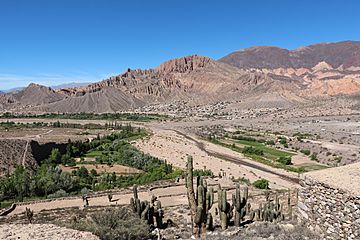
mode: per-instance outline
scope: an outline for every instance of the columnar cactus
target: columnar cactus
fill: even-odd
[[[235,217],[234,222],[235,226],[240,226],[241,222],[249,211],[249,206],[247,205],[248,195],[248,189],[246,186],[244,189],[244,194],[242,198],[241,197],[240,185],[238,184],[236,184],[236,191],[234,195],[233,193],[233,204],[235,211]]]
[[[26,214],[25,212],[26,218],[27,218],[29,223],[32,223],[33,218],[34,214],[33,210],[29,209],[31,208],[26,208]]]
[[[158,228],[162,228],[163,226],[163,222],[164,212],[162,208],[161,203],[162,202],[158,201],[156,202],[156,206],[154,214],[156,221],[156,225]]]
[[[274,199],[275,203],[271,202],[270,201],[269,197],[266,197],[267,200],[264,206],[261,203],[258,209],[250,212],[250,219],[252,222],[255,218],[255,221],[266,221],[273,222],[273,221],[277,222],[281,221],[285,219],[285,215],[283,213],[283,207],[280,203],[277,194],[276,194]]]
[[[187,165],[186,180],[186,184],[188,200],[191,211],[192,220],[193,226],[193,233],[196,238],[200,237],[200,230],[205,238],[206,230],[210,230],[213,229],[213,221],[211,213],[209,211],[213,205],[214,197],[213,189],[211,188],[208,189],[206,181],[199,177],[197,179],[196,198],[193,185],[193,159],[189,155]]]
[[[291,199],[291,193],[289,189],[288,193],[287,202],[288,212],[288,216],[289,220],[292,220],[293,218],[292,210]],[[296,197],[298,197],[297,194]],[[298,193],[297,191],[296,194]]]
[[[138,197],[137,186],[135,185],[133,189],[134,195],[134,197],[130,199],[130,207],[132,208],[133,212],[137,214],[142,220],[146,221],[150,225],[154,225],[154,216],[156,220],[156,225],[159,229],[163,227],[163,220],[164,212],[161,206],[161,202],[154,196],[152,196],[150,204],[148,201],[141,201]]]
[[[232,217],[232,212],[233,206],[229,205],[231,204],[227,202],[227,197],[226,190],[221,189],[219,185],[218,196],[218,206],[220,213],[221,228],[225,231],[228,227],[230,220]]]

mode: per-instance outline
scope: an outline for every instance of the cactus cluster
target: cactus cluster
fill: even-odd
[[[259,208],[255,210],[250,212],[250,220],[261,221],[277,222],[282,221],[286,219],[286,214],[284,213],[283,206],[280,202],[277,194],[275,194],[274,202],[271,202],[269,197],[266,198],[266,202],[264,205],[260,204]],[[288,207],[287,205],[288,210],[287,217],[288,219],[292,219],[292,208],[290,198],[291,200],[290,190],[289,192],[287,201]]]
[[[214,195],[213,188],[208,188],[207,183],[202,177],[197,177],[196,197],[193,184],[193,160],[191,156],[188,156],[186,176],[185,180],[186,180],[187,195],[191,212],[193,227],[193,233],[195,237],[200,237],[200,234],[206,235],[206,230],[213,230],[213,218],[210,212],[214,201]]]
[[[233,223],[236,226],[240,226],[248,214],[247,220],[254,221],[261,221],[278,222],[287,219],[292,220],[292,215],[291,196],[290,191],[288,192],[287,203],[287,212],[283,210],[283,206],[280,202],[277,193],[272,200],[271,197],[270,191],[265,192],[266,203],[260,205],[258,209],[252,210],[251,205],[248,201],[248,187],[244,188],[243,193],[241,193],[240,185],[236,183],[236,189],[234,194],[232,194],[232,205],[227,200],[227,192],[219,184],[218,195],[218,208],[215,208],[215,215],[220,215],[220,225],[223,230],[227,229],[229,225]],[[200,233],[206,234],[206,230],[210,230],[213,229],[213,217],[209,211],[214,203],[214,192],[212,188],[208,189],[207,182],[201,178],[197,177],[197,186],[194,192],[193,175],[193,158],[188,156],[186,175],[186,184],[188,200],[191,212],[193,227],[193,233],[196,238],[200,237]],[[223,174],[218,174],[221,176],[226,176]]]
[[[161,202],[153,195],[150,202],[146,201],[141,201],[138,197],[138,193],[136,184],[133,188],[133,192],[134,196],[130,200],[130,206],[135,213],[143,220],[146,221],[150,225],[154,225],[154,217],[155,219],[157,228],[163,228],[163,222],[164,212],[161,205]]]

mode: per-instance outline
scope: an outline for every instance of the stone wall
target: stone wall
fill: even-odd
[[[360,195],[336,188],[307,176],[302,176],[300,181],[301,187],[299,194],[298,208],[300,220],[304,222],[309,228],[323,235],[325,239],[360,239]]]

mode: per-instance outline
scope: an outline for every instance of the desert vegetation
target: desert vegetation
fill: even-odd
[[[146,132],[142,129],[130,127],[132,125],[122,126],[122,130],[115,132],[108,136],[98,137],[92,141],[77,141],[73,142],[69,140],[65,152],[62,152],[58,149],[54,148],[49,156],[40,166],[34,175],[30,175],[22,165],[17,166],[13,173],[5,176],[0,179],[0,188],[2,195],[2,200],[10,202],[14,200],[22,201],[26,198],[49,198],[62,197],[77,194],[85,194],[90,191],[96,191],[110,189],[117,187],[123,187],[135,184],[144,184],[160,180],[177,178],[182,175],[182,170],[174,168],[165,161],[159,159],[143,153],[130,144],[129,141],[146,136]],[[114,172],[107,172],[97,173],[96,166],[101,164],[112,165],[121,165],[130,167],[141,170],[139,173],[123,175],[119,175]],[[89,155],[96,155],[95,160],[96,161],[89,163],[96,167],[89,171],[82,162],[76,163],[74,159]],[[79,167],[71,172],[62,171],[60,165],[71,166],[77,166]],[[211,174],[209,171],[198,171],[198,175]]]
[[[153,121],[164,120],[168,118],[168,116],[159,114],[152,114],[148,113],[144,114],[140,113],[102,113],[104,114],[90,113],[83,112],[77,113],[57,113],[35,114],[15,114],[8,112],[6,112],[2,114],[1,113],[0,118],[8,119],[19,118],[23,118],[56,119],[67,119],[90,120],[99,120],[122,121],[133,121],[144,122]]]

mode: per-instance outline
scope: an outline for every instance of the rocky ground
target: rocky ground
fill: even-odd
[[[0,238],[4,240],[50,240],[48,239],[57,240],[76,240],[80,239],[93,240],[99,240],[99,238],[91,233],[87,232],[83,232],[67,228],[61,227],[51,224],[5,224],[0,226]]]

